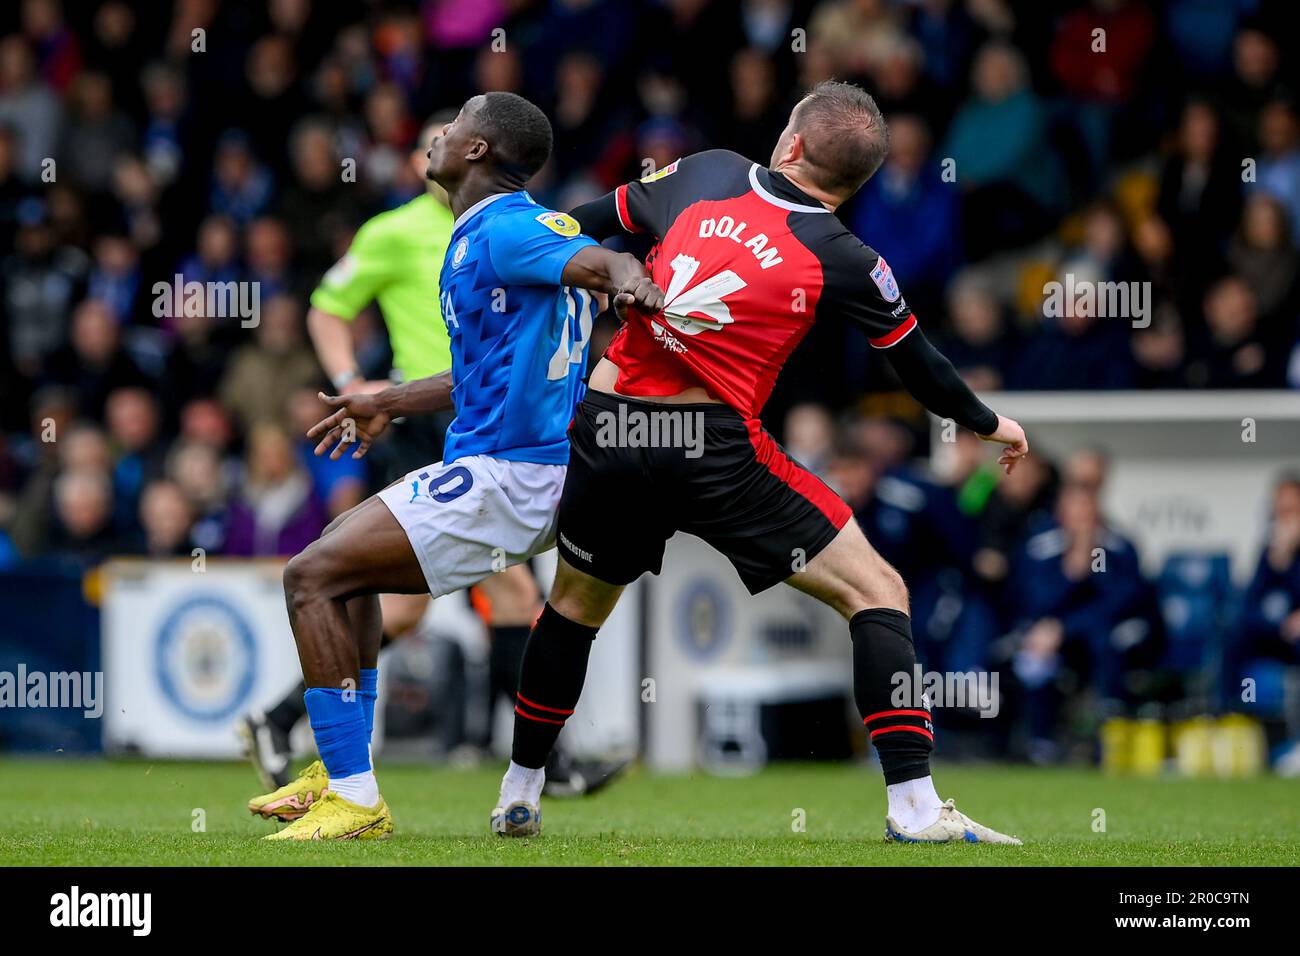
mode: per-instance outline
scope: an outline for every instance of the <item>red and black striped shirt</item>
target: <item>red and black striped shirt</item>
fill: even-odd
[[[698,386],[750,419],[758,417],[787,358],[817,320],[829,316],[862,324],[873,346],[888,349],[916,328],[916,322],[884,258],[857,239],[835,216],[781,175],[726,150],[711,150],[686,157],[641,180],[618,188],[613,196],[619,222],[627,232],[648,232],[658,239],[645,263],[652,277],[667,295],[663,314],[649,317],[633,311],[605,354],[620,370],[616,390],[627,395],[665,396]]]

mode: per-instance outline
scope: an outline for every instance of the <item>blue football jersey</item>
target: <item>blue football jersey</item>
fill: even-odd
[[[455,223],[441,274],[441,304],[451,343],[454,404],[458,414],[446,433],[444,462],[470,455],[487,455],[508,460],[553,464],[568,462],[567,428],[582,394],[587,350],[595,312],[590,292],[561,286],[561,277],[568,260],[579,250],[596,242],[583,234],[574,218],[539,206],[523,191],[489,196],[464,212]]]

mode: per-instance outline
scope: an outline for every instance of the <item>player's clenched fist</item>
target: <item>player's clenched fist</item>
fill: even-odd
[[[647,314],[656,314],[662,310],[665,300],[664,292],[647,276],[641,276],[623,283],[617,288],[614,298],[615,309],[620,318],[626,318],[626,309],[633,305]]]

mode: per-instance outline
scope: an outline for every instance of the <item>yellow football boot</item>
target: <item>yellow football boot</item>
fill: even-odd
[[[247,805],[250,812],[268,819],[276,819],[289,822],[302,816],[327,793],[328,774],[321,760],[316,760],[303,769],[296,778],[284,786],[269,793],[252,798]]]
[[[306,813],[279,831],[262,838],[266,840],[321,840],[384,839],[390,835],[394,827],[392,814],[382,796],[376,806],[367,808],[347,800],[327,790],[322,797],[314,802]]]

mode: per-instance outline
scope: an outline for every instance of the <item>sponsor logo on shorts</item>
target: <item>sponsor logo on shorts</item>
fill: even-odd
[[[593,559],[592,554],[575,546],[562,532],[557,536],[561,544],[577,557],[590,563]]]

